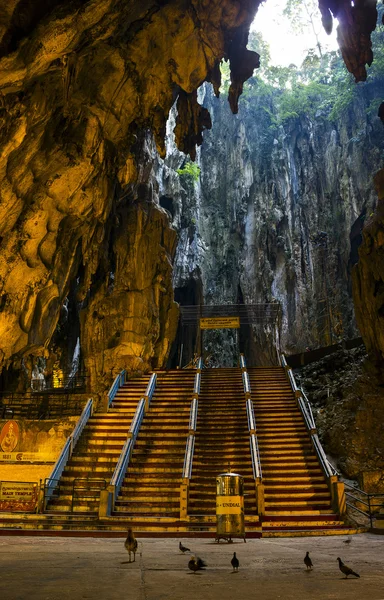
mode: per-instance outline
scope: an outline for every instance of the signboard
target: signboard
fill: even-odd
[[[200,318],[200,329],[212,329],[233,328],[240,328],[240,317],[211,317],[209,318]]]
[[[34,511],[36,507],[38,492],[38,488],[37,483],[25,482],[8,482],[2,481],[0,484],[0,511],[19,512]]]
[[[13,451],[16,447],[19,441],[19,437],[20,435],[18,423],[12,420],[5,423],[2,428],[0,434],[0,447],[2,451],[8,453]]]
[[[216,496],[216,515],[241,515],[244,511],[244,500],[243,496]]]
[[[8,453],[0,452],[0,463],[27,462],[31,463],[36,462],[42,462],[55,463],[54,458],[51,453],[47,452],[11,452]]]

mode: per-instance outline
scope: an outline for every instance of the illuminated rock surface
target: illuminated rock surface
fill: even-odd
[[[126,368],[134,370],[164,364],[174,332],[178,312],[172,298],[171,267],[176,242],[162,211],[157,207],[157,184],[150,179],[149,155],[154,152],[145,130],[152,130],[160,154],[164,154],[165,125],[169,110],[179,93],[179,117],[176,129],[177,145],[193,156],[203,128],[211,126],[208,113],[197,105],[195,90],[206,80],[219,87],[218,63],[223,57],[231,59],[232,75],[229,103],[235,113],[243,82],[258,64],[258,55],[246,50],[247,32],[260,0],[214,0],[132,1],[103,0],[20,3],[12,0],[0,12],[0,234],[2,243],[0,257],[0,366],[19,368],[23,356],[25,369],[31,371],[32,363],[28,356],[47,355],[52,335],[59,336],[64,300],[71,295],[81,314],[72,313],[66,327],[78,333],[81,320],[81,348],[93,382],[109,370]],[[340,37],[346,62],[358,79],[364,79],[364,64],[371,61],[369,35],[374,24],[375,8],[357,0],[352,7],[341,1],[322,0],[325,25],[330,27],[329,7],[341,21]]]

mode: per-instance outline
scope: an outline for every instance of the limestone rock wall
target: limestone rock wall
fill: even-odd
[[[150,167],[140,158],[146,145],[145,132],[152,130],[159,154],[164,155],[164,136],[169,110],[178,97],[177,146],[194,156],[196,143],[201,143],[203,130],[212,125],[206,109],[198,104],[196,90],[205,81],[211,81],[216,91],[220,85],[219,61],[224,57],[231,63],[230,107],[236,113],[243,84],[258,64],[258,55],[246,49],[248,29],[261,0],[150,0],[121,2],[117,0],[54,0],[30,2],[8,1],[0,10],[0,367],[29,374],[36,356],[43,356],[51,368],[55,358],[49,348],[53,336],[59,342],[61,325],[80,334],[83,359],[93,370],[93,380],[119,360],[118,368],[140,364],[159,364],[165,360],[175,316],[170,287],[173,234],[157,204],[157,188],[151,183]],[[320,1],[324,25],[329,31],[334,16],[338,16],[345,60],[358,79],[365,79],[365,63],[371,60],[369,35],[375,24],[376,8],[361,0],[349,5],[341,0]],[[191,255],[201,252],[209,261],[203,237],[197,234],[197,224],[191,223],[183,242]],[[235,238],[241,223],[234,211],[235,199],[228,201],[229,218],[235,229],[231,234],[231,253],[227,255],[227,271],[232,267],[241,237]],[[195,266],[195,281],[206,279],[205,288],[213,284],[212,296],[227,293],[219,278],[217,287],[208,271]],[[151,256],[160,253],[144,278],[140,272],[144,265],[130,263],[145,247]],[[116,286],[115,273],[123,274],[128,266],[128,275]],[[100,322],[100,310],[105,311],[108,327]],[[212,254],[213,273],[221,267]],[[129,233],[121,229],[120,223],[133,228]],[[117,307],[130,316],[116,316]],[[121,327],[122,344],[115,333]],[[134,321],[141,331],[131,331]],[[133,215],[133,206],[138,207],[138,216]],[[148,202],[156,205],[151,211]]]
[[[341,121],[336,124],[329,121],[326,114],[292,120],[275,128],[265,108],[273,115],[274,105],[266,107],[256,99],[240,101],[239,114],[231,118],[225,101],[215,99],[208,85],[201,94],[212,118],[212,130],[204,134],[204,143],[198,154],[198,163],[201,168],[200,180],[194,184],[176,176],[174,169],[183,165],[183,158],[176,150],[169,135],[168,152],[160,179],[162,193],[173,199],[184,220],[175,218],[174,225],[181,230],[175,265],[175,287],[186,289],[190,280],[199,280],[205,304],[280,302],[282,307],[281,324],[281,346],[284,351],[296,351],[328,344],[356,334],[351,288],[351,269],[358,259],[358,248],[365,219],[372,215],[377,199],[371,175],[380,163],[384,144],[380,118],[366,113],[373,89],[363,88]],[[254,342],[244,348],[252,362],[263,363],[276,359],[271,351],[275,331],[257,327],[254,331]],[[216,350],[229,365],[234,359],[235,336],[230,331],[206,336],[208,350]],[[372,317],[370,321],[376,336],[381,336]],[[369,262],[370,268],[380,268],[378,261]]]
[[[164,152],[164,132],[169,110],[179,95],[178,144],[192,154],[210,120],[205,110],[197,105],[195,90],[207,79],[219,86],[218,64],[223,55],[231,59],[233,84],[230,101],[235,104],[244,79],[251,75],[259,57],[246,49],[247,32],[260,0],[233,1],[155,0],[134,1],[100,0],[76,1],[53,0],[29,3],[11,1],[0,13],[0,278],[0,367],[32,369],[33,357],[43,354],[49,362],[49,345],[59,321],[60,312],[72,288],[82,313],[82,354],[96,381],[101,370],[127,367],[141,361],[147,366],[152,358],[157,365],[165,360],[176,309],[172,299],[170,266],[174,236],[157,205],[156,188],[143,199],[138,187],[150,177],[140,159],[143,152],[143,133],[151,129],[160,155]],[[110,253],[116,254],[117,273],[122,279],[109,294],[104,274],[115,269],[107,266]],[[100,309],[107,315],[103,325],[97,321]],[[112,338],[121,326],[121,350],[118,339]],[[124,314],[115,318],[110,316],[120,308]],[[168,293],[166,305],[158,299]],[[116,231],[117,239],[109,240],[112,231]],[[125,232],[120,225],[133,228]]]
[[[382,366],[384,362],[384,170],[382,169],[375,178],[375,182],[379,200],[376,211],[370,217],[363,231],[363,242],[359,250],[359,261],[353,272],[353,289],[357,323],[364,339],[368,351],[374,362],[378,364],[383,379],[383,373]]]

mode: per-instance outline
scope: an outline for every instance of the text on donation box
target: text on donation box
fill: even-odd
[[[216,499],[216,515],[228,515],[232,514],[236,515],[244,513],[244,500],[243,496],[218,496]]]

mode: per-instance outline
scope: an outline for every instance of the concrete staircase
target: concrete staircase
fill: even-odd
[[[255,415],[263,479],[265,487],[265,515],[262,520],[263,535],[291,535],[295,532],[323,532],[340,529],[345,530],[345,525],[333,511],[329,489],[290,385],[283,368],[272,367],[268,368],[248,368]]]
[[[250,515],[256,515],[255,492],[249,443],[249,435],[241,371],[239,368],[223,368],[221,369],[207,369],[202,372],[192,476],[190,485],[189,502],[189,514],[194,515],[215,515],[216,507],[216,476],[229,471],[238,473],[244,477],[245,490],[245,514]]]
[[[190,370],[158,371],[156,388],[148,411],[143,420],[122,488],[115,505],[114,516],[143,518],[147,519],[170,518],[178,521],[180,510],[180,487],[184,458],[186,441],[189,429],[190,408],[196,371]]]
[[[256,513],[255,490],[249,446],[249,435],[242,380],[240,368],[204,369],[202,373],[192,475],[189,491],[188,517],[180,521],[180,488],[186,442],[189,431],[189,416],[196,370],[157,371],[157,384],[150,408],[143,420],[125,478],[111,517],[98,518],[99,487],[109,482],[126,439],[128,430],[139,399],[144,395],[149,376],[131,381],[120,390],[109,413],[97,413],[90,419],[64,472],[60,486],[60,495],[49,503],[47,515],[1,515],[0,532],[20,529],[42,533],[49,531],[70,535],[123,536],[129,525],[140,535],[215,537],[216,527],[215,509],[216,489],[216,476],[231,469],[244,477],[246,536],[254,537],[264,536],[317,535],[356,533],[353,529],[348,529],[333,511],[328,487],[283,368],[248,368],[254,406],[265,493],[265,515],[260,519]],[[74,479],[98,479],[94,489],[76,495],[72,514],[72,492]]]
[[[149,374],[143,377],[132,379],[119,389],[114,400],[113,406],[108,413],[97,413],[92,416],[85,427],[73,453],[63,472],[58,489],[58,496],[53,498],[49,503],[47,509],[49,513],[61,513],[65,512],[84,513],[91,515],[97,515],[99,503],[100,490],[108,485],[127,437],[127,433],[138,402],[145,392],[149,378]]]

